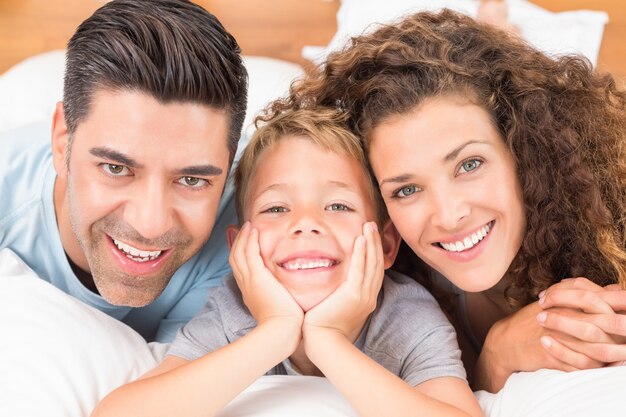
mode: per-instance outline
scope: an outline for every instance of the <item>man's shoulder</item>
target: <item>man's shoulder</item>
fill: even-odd
[[[3,151],[0,156],[4,160],[9,160],[9,156],[14,157],[18,157],[23,154],[27,156],[39,155],[45,151],[50,155],[51,149],[51,142],[50,127],[49,123],[36,123],[4,131],[0,131],[0,141]],[[0,169],[5,169],[5,167],[0,167]]]
[[[2,150],[0,154],[0,187],[2,194],[9,193],[13,197],[7,200],[17,201],[24,196],[36,191],[46,176],[41,174],[51,169],[51,150],[49,125],[42,123],[27,126],[11,130],[0,132],[0,146]]]

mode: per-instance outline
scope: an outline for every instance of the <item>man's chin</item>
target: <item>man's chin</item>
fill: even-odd
[[[135,308],[147,306],[155,300],[162,291],[160,291],[155,294],[153,292],[142,289],[114,288],[116,289],[109,289],[99,290],[100,294],[109,304],[122,307],[122,306]],[[145,293],[149,291],[149,295]]]

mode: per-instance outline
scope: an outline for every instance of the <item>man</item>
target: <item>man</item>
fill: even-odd
[[[179,0],[114,0],[101,8],[80,25],[68,44],[63,102],[57,104],[52,123],[52,141],[38,126],[19,130],[1,136],[0,177],[0,248],[9,248],[19,255],[39,276],[82,301],[130,325],[148,340],[167,341],[201,307],[209,287],[220,282],[219,278],[229,271],[225,227],[236,222],[230,189],[224,187],[236,150],[246,110],[247,76],[236,41],[209,12],[190,2]]]

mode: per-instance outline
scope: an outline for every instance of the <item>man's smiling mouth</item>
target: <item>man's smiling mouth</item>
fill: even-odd
[[[112,239],[115,245],[121,253],[122,253],[128,258],[136,262],[146,262],[154,260],[158,258],[163,252],[162,250],[150,251],[146,251],[138,249],[128,244],[118,240]]]

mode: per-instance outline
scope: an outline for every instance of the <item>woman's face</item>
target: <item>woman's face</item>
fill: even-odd
[[[390,215],[402,237],[418,256],[463,290],[473,292],[483,291],[496,285],[503,277],[520,248],[525,228],[525,217],[522,194],[516,172],[514,160],[486,110],[462,98],[449,96],[429,99],[407,113],[390,117],[372,131],[369,157]]]

